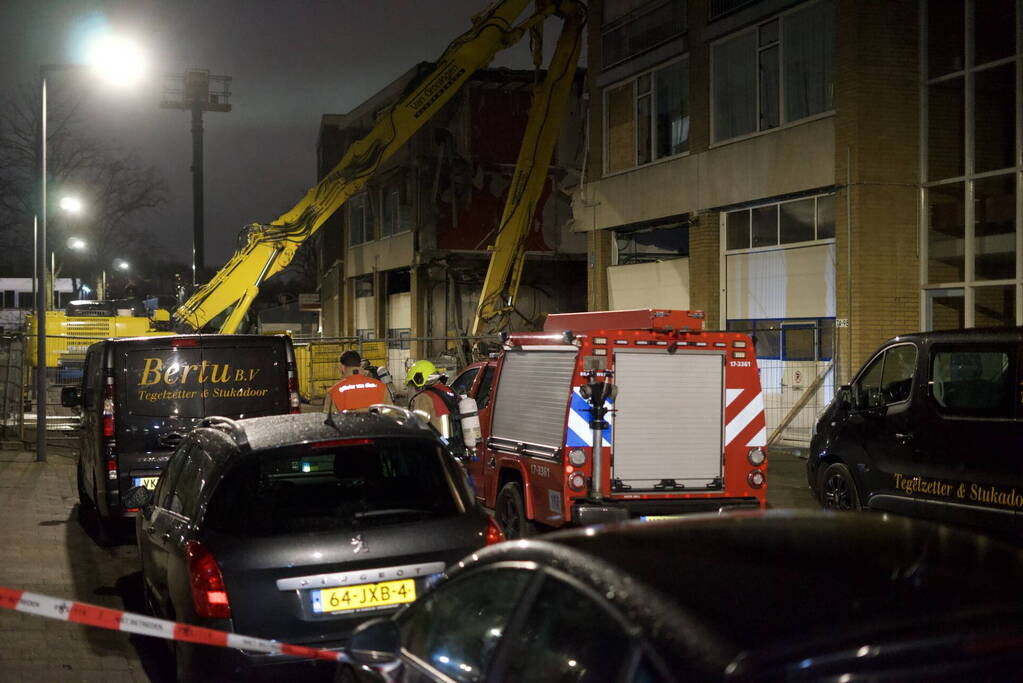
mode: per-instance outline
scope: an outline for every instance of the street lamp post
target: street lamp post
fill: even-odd
[[[40,66],[40,119],[38,144],[40,175],[40,194],[35,238],[36,292],[36,326],[37,335],[36,358],[36,462],[43,462],[46,458],[46,369],[47,365],[46,346],[46,321],[48,289],[45,284],[46,276],[47,189],[47,73],[61,71],[82,71],[91,67],[109,74],[111,78],[123,81],[134,80],[141,76],[142,70],[141,56],[134,44],[128,41],[107,36],[95,42],[90,55],[90,64],[53,64]]]

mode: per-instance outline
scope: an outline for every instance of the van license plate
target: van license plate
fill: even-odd
[[[150,490],[154,490],[156,487],[159,480],[159,476],[151,476],[147,477],[133,477],[133,486],[142,486]]]
[[[410,579],[317,590],[311,592],[313,612],[320,614],[389,606],[413,602],[416,598],[415,580]]]

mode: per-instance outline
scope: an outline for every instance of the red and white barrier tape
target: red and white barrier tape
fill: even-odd
[[[0,608],[23,612],[57,620],[74,622],[96,627],[145,635],[166,639],[272,654],[278,654],[301,658],[334,661],[348,661],[348,657],[342,652],[293,645],[212,629],[170,621],[74,601],[70,601],[0,586]]]

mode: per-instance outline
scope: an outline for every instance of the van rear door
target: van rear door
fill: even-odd
[[[237,418],[289,413],[288,366],[288,342],[285,338],[242,335],[160,337],[117,343],[115,353],[117,404],[116,414],[117,446],[123,491],[132,485],[135,478],[157,474],[186,433],[203,417],[216,415]]]

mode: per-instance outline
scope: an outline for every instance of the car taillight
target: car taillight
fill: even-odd
[[[584,489],[586,485],[586,479],[582,472],[577,471],[570,474],[568,478],[568,483],[571,488],[578,491]]]
[[[764,484],[766,480],[764,473],[760,470],[752,470],[748,476],[748,483],[753,488],[761,488]]]
[[[107,377],[104,389],[102,420],[103,436],[106,438],[113,438],[115,431],[114,403],[115,397],[114,377]]]
[[[228,596],[220,567],[212,554],[204,545],[197,541],[189,541],[185,547],[193,601],[196,612],[200,617],[215,618],[231,618],[231,612]]]
[[[290,413],[295,414],[300,413],[300,400],[298,382],[294,364],[288,363],[288,383],[289,399]]]
[[[485,546],[493,545],[505,541],[505,536],[494,518],[488,516],[487,527],[485,541]]]

